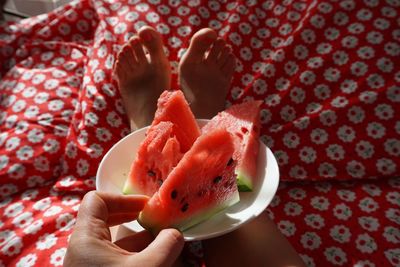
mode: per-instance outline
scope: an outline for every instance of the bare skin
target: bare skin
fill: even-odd
[[[141,29],[137,36],[133,37],[119,54],[115,71],[128,117],[131,123],[132,130],[150,124],[155,111],[157,98],[164,89],[169,89],[170,75],[170,68],[165,55],[162,51],[161,37],[154,29],[147,27]],[[226,96],[231,82],[235,67],[235,58],[223,39],[217,39],[217,35],[212,29],[202,29],[195,34],[191,40],[190,46],[179,65],[180,82],[183,90],[191,105],[192,110],[197,118],[210,118],[223,109]],[[305,266],[296,252],[271,220],[263,213],[251,222],[231,233],[204,242],[206,266]],[[124,237],[131,234],[130,230],[121,226],[118,230],[116,237],[122,247],[130,250],[129,244],[123,244]],[[152,34],[152,42],[144,36],[147,31]],[[149,55],[145,55],[141,46],[145,46],[149,51]]]
[[[150,27],[146,26],[141,28],[137,35],[133,36],[123,47],[119,53],[117,59],[115,66],[114,73],[117,79],[123,101],[132,130],[144,127],[150,124],[155,113],[157,100],[163,90],[170,90],[171,70],[170,65],[163,50],[162,40],[160,34]],[[149,52],[145,53],[144,47]]]
[[[191,106],[193,112],[197,118],[210,119],[218,112],[223,110],[225,101],[236,65],[235,61],[235,57],[232,53],[230,48],[223,39],[217,37],[216,32],[208,28],[200,30],[192,37],[189,48],[181,60],[179,67],[179,72],[180,84],[183,91]]]

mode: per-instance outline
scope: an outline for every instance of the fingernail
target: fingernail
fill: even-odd
[[[147,32],[145,33],[144,33],[143,37],[146,42],[147,40],[147,42],[152,40],[152,36],[151,33]]]

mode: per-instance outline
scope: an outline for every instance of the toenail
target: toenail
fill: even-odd
[[[151,41],[153,37],[152,37],[151,33],[147,32],[143,34],[143,37],[145,41]]]

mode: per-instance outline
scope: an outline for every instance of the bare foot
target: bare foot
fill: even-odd
[[[183,57],[179,65],[179,74],[181,87],[191,106],[192,110],[197,118],[210,118],[220,111],[224,108],[225,101],[235,68],[235,58],[229,47],[223,39],[217,38],[216,32],[209,28],[205,28],[195,33],[191,40],[188,50]]]
[[[160,34],[154,29],[148,26],[140,28],[138,35],[133,36],[122,48],[118,55],[114,71],[116,76],[123,101],[130,123],[132,131],[150,124],[153,118],[157,105],[157,100],[162,91],[170,89],[171,72],[169,63],[163,50],[162,40]],[[149,52],[145,53],[144,47]]]

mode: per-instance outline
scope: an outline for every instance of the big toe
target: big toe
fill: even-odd
[[[150,55],[151,60],[153,61],[157,60],[162,59],[165,57],[161,35],[153,28],[149,26],[144,26],[139,30],[138,34],[143,44],[148,51]]]
[[[192,38],[187,53],[187,58],[188,60],[199,61],[205,58],[205,53],[211,46],[217,38],[217,35],[215,31],[209,28],[204,28],[195,33]]]

